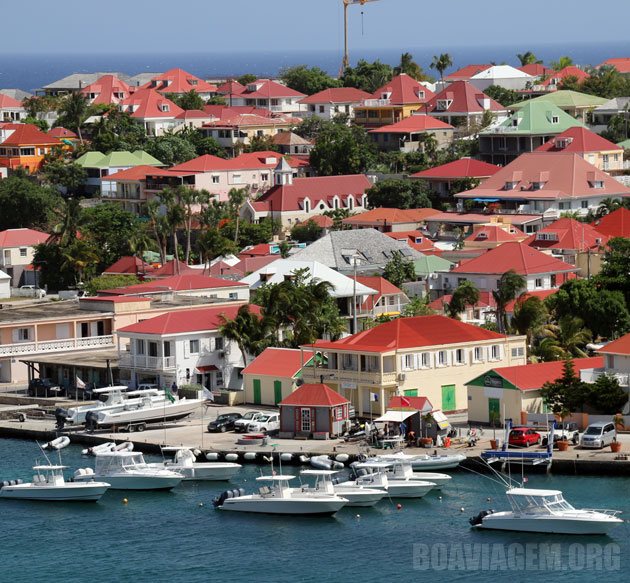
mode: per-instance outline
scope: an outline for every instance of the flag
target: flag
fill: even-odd
[[[378,402],[378,394],[376,393],[370,393],[370,400],[374,402]]]
[[[167,387],[165,387],[164,390],[166,398],[172,403],[176,402],[175,401],[175,398]]]
[[[77,375],[76,378],[76,387],[80,389],[84,389],[86,385],[85,384]]]

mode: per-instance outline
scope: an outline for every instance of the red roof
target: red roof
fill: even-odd
[[[606,354],[630,355],[630,334],[626,334],[618,339],[611,342],[607,344],[603,347],[597,351]]]
[[[505,225],[492,224],[481,226],[473,230],[471,234],[465,238],[465,241],[474,242],[504,243],[510,241],[522,241],[526,238],[526,234],[516,227],[510,224]]]
[[[128,113],[134,118],[146,119],[147,118],[174,118],[183,112],[183,109],[153,89],[143,88],[136,91],[130,96],[120,102],[121,107],[123,111]]]
[[[505,107],[485,94],[476,87],[465,81],[455,81],[444,89],[432,97],[427,103],[427,111],[435,115],[445,115],[457,113],[474,114],[482,113],[487,110],[495,112],[506,111]],[[448,107],[443,107],[443,101],[447,102]]]
[[[433,241],[427,237],[428,236],[418,230],[411,230],[407,231],[396,231],[383,233],[387,236],[395,240],[405,242],[410,247],[418,251],[423,252],[435,251],[437,249],[434,245]]]
[[[121,170],[107,177],[107,181],[127,180],[136,181],[145,180],[148,175],[155,175],[157,168],[153,166],[145,165],[139,165],[125,170]]]
[[[433,92],[422,84],[406,74],[400,74],[391,79],[390,81],[375,91],[372,95],[372,99],[388,99],[390,103],[395,105],[416,104],[424,103],[433,97]],[[392,94],[385,98],[384,94]]]
[[[580,154],[587,152],[607,152],[614,151],[623,154],[623,148],[595,133],[583,127],[576,126],[568,129],[538,147],[535,151],[546,152],[571,152]]]
[[[47,132],[49,136],[60,139],[77,139],[78,135],[74,132],[65,128],[59,126],[51,129]]]
[[[440,212],[432,208],[404,209],[378,207],[342,220],[343,224],[350,225],[356,225],[383,226],[403,223],[419,223],[423,222],[432,216]]]
[[[577,268],[525,244],[517,242],[505,242],[499,246],[489,250],[478,257],[465,261],[451,271],[454,273],[486,274],[499,275],[512,269],[522,275],[529,275],[547,273],[575,272]]]
[[[606,215],[602,218],[594,222],[593,225],[599,232],[610,237],[625,237],[630,238],[630,210],[622,207]]]
[[[523,242],[537,249],[556,249],[582,251],[603,246],[608,241],[608,237],[604,235],[590,225],[571,218],[561,218],[541,229]],[[543,239],[539,238],[538,234],[556,234],[556,240]]]
[[[274,348],[266,348],[266,349],[249,364],[243,369],[242,374],[263,375],[279,378],[283,377],[288,378],[295,377],[300,371],[302,367],[302,354],[300,349]],[[305,357],[305,365],[312,356],[312,352],[306,350]]]
[[[245,257],[264,256],[271,255],[271,244],[267,243],[262,243],[253,246],[249,248],[242,250],[239,255],[241,257]]]
[[[240,261],[232,267],[234,268],[232,269],[240,271],[245,275],[249,274],[270,264],[280,258],[279,254],[275,255],[270,255],[251,257],[243,257],[239,255]]]
[[[517,69],[525,73],[534,77],[542,77],[553,73],[553,69],[551,69],[539,63],[535,63],[517,67]]]
[[[434,130],[454,130],[454,127],[433,117],[422,114],[414,114],[403,119],[393,124],[383,126],[369,131],[369,133],[400,133],[404,134],[408,133],[423,132]]]
[[[333,227],[334,223],[333,219],[328,216],[324,215],[317,215],[310,218],[309,221],[313,221],[315,224],[324,229]]]
[[[612,66],[616,68],[619,73],[630,73],[630,58],[626,57],[621,58],[611,58],[606,60],[599,65],[598,64],[598,68],[604,66]]]
[[[433,407],[430,401],[425,397],[403,396],[392,396],[387,406],[387,409],[406,409],[420,411],[431,411]]]
[[[187,274],[199,274],[199,270],[192,268],[182,261],[179,261],[178,267],[175,259],[168,261],[161,267],[157,269],[152,273],[152,277],[168,277]]]
[[[474,308],[496,308],[496,302],[491,292],[489,291],[479,290],[479,299],[474,306]],[[444,314],[444,304],[448,304],[452,301],[453,294],[446,294],[434,300],[427,305],[431,309]]]
[[[224,323],[225,319],[234,319],[241,305],[233,305],[231,306],[224,306],[186,310],[180,310],[166,313],[119,329],[117,333],[124,333],[166,335],[197,332],[216,330]],[[260,307],[250,304],[251,312],[260,314]]]
[[[361,284],[369,288],[377,291],[379,293],[368,296],[361,306],[365,309],[371,310],[379,299],[384,295],[393,295],[404,294],[404,292],[387,280],[379,276],[358,276],[355,278],[352,276],[348,276],[352,279],[356,279],[357,283]]]
[[[274,117],[259,115],[255,113],[246,113],[230,112],[224,111],[219,119],[213,119],[203,124],[203,127],[214,127],[219,128],[230,127],[253,126],[289,126],[294,124],[293,118],[281,117]]]
[[[0,248],[8,248],[33,246],[47,241],[49,237],[48,234],[37,230],[26,228],[17,228],[0,231]]]
[[[136,275],[153,272],[154,268],[137,257],[133,256],[123,256],[113,264],[104,270],[103,274],[129,274]]]
[[[468,80],[475,75],[491,67],[493,64],[471,64],[461,68],[455,72],[451,73],[445,77],[445,80],[450,81],[464,80]]]
[[[498,166],[482,161],[471,158],[463,158],[419,172],[410,175],[414,178],[422,178],[443,179],[450,180],[466,178],[486,178],[493,175],[499,170]]]
[[[80,90],[82,94],[89,98],[91,94],[96,94],[91,104],[117,104],[130,95],[133,89],[125,82],[113,75],[109,74],[101,77],[91,84]]]
[[[206,119],[212,116],[208,113],[201,110],[185,110],[175,118],[180,119],[186,120],[190,119]]]
[[[138,284],[126,287],[99,291],[99,295],[125,295],[151,293],[163,293],[171,291],[179,291],[212,289],[228,287],[243,287],[244,284],[207,276],[188,273],[171,277]]]
[[[556,361],[497,368],[491,370],[522,391],[536,390],[541,388],[545,382],[552,382],[561,377],[563,373],[565,361]],[[579,376],[579,370],[594,368],[601,368],[604,363],[603,357],[593,357],[589,358],[578,358],[572,360],[576,372]]]
[[[244,153],[234,158],[226,159],[211,155],[203,155],[183,163],[174,166],[168,171],[189,172],[203,172],[258,169],[268,169],[273,170],[283,158],[283,155],[272,151],[257,151],[259,152]],[[294,167],[302,165],[301,161],[290,157],[284,157],[290,166]]]
[[[546,87],[550,85],[558,85],[564,79],[568,77],[576,77],[580,83],[591,76],[584,71],[575,66],[569,66],[557,71],[551,71],[546,79],[539,84]]]
[[[213,93],[217,91],[217,87],[179,68],[174,68],[153,78],[141,88],[146,89],[150,88],[162,93],[167,93],[182,94],[193,90],[199,93]]]
[[[443,316],[432,315],[396,319],[379,325],[370,329],[333,342],[329,341],[319,341],[313,345],[316,349],[344,350],[356,352],[372,352],[382,353],[398,350],[431,346],[437,346],[494,340],[504,340],[507,336]]]
[[[280,406],[298,406],[321,407],[330,407],[337,406],[349,403],[349,400],[339,394],[325,384],[305,384],[299,387],[279,403]]]
[[[358,89],[349,87],[341,87],[339,88],[329,88],[300,100],[300,104],[319,104],[338,103],[342,104],[349,103],[358,103],[365,99],[369,99],[372,96],[368,93]]]
[[[36,126],[31,124],[5,123],[0,125],[0,129],[4,132],[11,131],[11,133],[4,141],[0,142],[0,145],[5,146],[12,145],[17,146],[40,145],[60,145],[59,139],[53,137],[42,131]]]
[[[242,98],[271,98],[306,97],[305,95],[275,81],[267,79],[258,79],[250,83],[243,90],[239,90],[236,96]]]
[[[0,109],[23,109],[23,106],[21,102],[5,94],[0,92]]]
[[[217,87],[217,93],[225,95],[232,94],[240,94],[245,90],[245,86],[237,81],[232,79],[225,82]]]

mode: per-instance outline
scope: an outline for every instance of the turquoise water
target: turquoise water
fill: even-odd
[[[163,581],[298,582],[341,581],[345,583],[396,580],[400,581],[447,580],[460,582],[479,581],[498,576],[515,582],[550,576],[556,581],[586,582],[603,575],[613,582],[626,576],[630,551],[628,524],[623,525],[606,537],[570,537],[470,531],[468,518],[487,506],[502,510],[505,506],[500,487],[488,479],[462,471],[453,473],[453,483],[441,493],[431,493],[423,500],[401,500],[402,510],[388,500],[372,508],[345,508],[332,518],[281,518],[214,511],[210,500],[227,486],[222,483],[186,483],[169,493],[152,493],[109,491],[98,504],[42,503],[0,500],[2,547],[0,554],[0,581],[129,582],[138,583]],[[626,519],[630,518],[629,479],[594,477],[559,477],[535,475],[529,478],[528,487],[560,488],[575,506],[623,509]],[[33,442],[0,439],[0,479],[30,478],[35,457],[43,458]],[[62,452],[63,463],[73,469],[93,465],[93,458],[82,458],[80,448],[72,445]],[[256,466],[245,466],[235,483],[249,491],[259,470]]]

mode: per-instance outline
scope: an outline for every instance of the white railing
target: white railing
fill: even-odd
[[[55,352],[62,352],[76,350],[109,347],[114,346],[113,336],[108,335],[104,336],[96,336],[81,338],[64,339],[48,341],[28,342],[0,345],[0,356],[16,356],[40,353]]]
[[[173,369],[176,367],[175,356],[161,357],[157,357],[142,355],[123,354],[120,359],[119,367],[137,368],[153,370],[161,370],[161,371]]]
[[[340,382],[353,382],[357,384],[384,384],[394,384],[397,380],[397,372],[389,372],[381,373],[377,371],[354,371],[350,370],[306,367],[303,370],[304,380],[310,382],[319,382],[321,376],[324,376],[324,383],[328,379]]]
[[[387,106],[391,104],[391,100],[389,99],[367,99],[363,101],[362,105],[365,106],[370,107],[374,107]]]

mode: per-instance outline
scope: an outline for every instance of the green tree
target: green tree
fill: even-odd
[[[516,92],[516,91],[504,88],[498,85],[492,85],[484,90],[485,95],[496,101],[503,106],[507,107],[518,102],[523,100],[523,97]]]
[[[291,239],[298,242],[311,242],[317,240],[322,234],[323,230],[313,219],[297,224],[291,229]]]
[[[630,306],[630,262],[630,239],[622,237],[616,237],[609,240],[604,254],[601,272],[594,278],[596,283],[606,290],[613,291],[618,291],[623,294],[626,302],[626,306]]]
[[[537,59],[536,55],[530,51],[526,51],[525,53],[516,55],[522,67],[523,66],[534,64],[542,64],[542,61]]]
[[[396,75],[405,74],[419,81],[431,81],[430,76],[426,75],[423,70],[422,67],[415,62],[411,53],[407,52],[401,54],[399,65],[394,68],[394,74]]]
[[[548,324],[545,328],[544,335],[552,340],[563,350],[565,357],[576,357],[583,358],[588,356],[585,350],[585,346],[592,338],[591,331],[584,327],[584,322],[580,318],[570,315],[565,315],[558,320],[557,324]]]
[[[257,80],[258,78],[256,75],[249,73],[248,74],[244,74],[240,76],[236,79],[238,83],[239,83],[246,86],[247,85]]]
[[[432,204],[429,195],[429,187],[422,181],[411,179],[387,179],[376,182],[367,192],[369,207],[380,207],[405,209],[418,208],[431,208]]]
[[[14,175],[0,181],[0,230],[15,228],[27,228],[46,229],[51,211],[61,202],[59,194],[49,188],[39,186],[30,179]]]
[[[575,368],[572,359],[567,359],[564,364],[562,376],[554,381],[544,383],[540,390],[540,394],[546,404],[554,414],[559,416],[563,420],[567,417],[574,411],[581,410],[585,403],[588,389],[575,372]]]
[[[238,253],[239,247],[232,239],[223,235],[221,230],[215,227],[211,227],[203,231],[197,239],[197,243],[200,259],[205,266],[209,266],[210,261],[217,257],[230,255]]]
[[[590,94],[609,99],[616,97],[623,97],[630,94],[630,80],[620,73],[615,67],[609,66],[604,66],[597,69],[591,69],[588,71],[589,75],[581,84],[580,91]]]
[[[79,138],[81,144],[83,144],[83,138],[81,129],[85,121],[89,117],[90,113],[89,103],[86,96],[79,92],[68,94],[61,104],[58,112],[59,116],[56,122],[56,126],[61,126],[76,132]]]
[[[373,141],[365,129],[358,126],[348,126],[329,122],[323,126],[317,137],[315,145],[310,155],[310,163],[314,170],[321,176],[356,174],[363,173],[372,165],[376,158],[376,149]]]
[[[403,317],[411,317],[428,315],[432,315],[435,313],[429,306],[429,296],[422,297],[416,296],[407,303],[402,310],[400,316]]]
[[[23,100],[22,104],[26,111],[29,118],[37,118],[39,113],[48,113],[57,111],[61,105],[62,98],[51,96],[31,96]]]
[[[73,268],[65,261],[62,248],[56,242],[48,241],[48,242],[36,245],[34,249],[33,263],[39,270],[39,285],[45,287],[50,291],[57,291],[63,289],[67,289],[75,284],[76,278]]]
[[[443,83],[443,75],[446,70],[454,64],[451,57],[448,53],[444,53],[437,56],[435,54],[429,68],[437,70],[440,75],[440,78]]]
[[[44,132],[48,132],[49,128],[48,122],[44,119],[40,119],[33,117],[28,116],[22,120],[21,119],[22,123],[34,125],[39,129]]]
[[[324,71],[318,67],[309,67],[306,65],[298,65],[291,67],[285,68],[281,70],[280,75],[281,80],[290,88],[301,93],[308,95],[314,94],[329,88],[339,87],[339,81],[333,78]]]
[[[568,90],[580,92],[582,91],[582,80],[577,77],[578,76],[570,75],[563,78],[558,86],[558,90]]]
[[[182,189],[187,187],[181,186],[173,188],[168,186],[159,192],[157,199],[164,208],[164,218],[168,226],[170,233],[172,249],[175,260],[176,269],[178,268],[180,259],[178,235],[179,229],[185,224],[186,216],[184,208],[181,202]]]
[[[227,158],[227,152],[225,148],[223,148],[215,138],[209,136],[205,137],[198,129],[190,127],[187,127],[177,132],[177,136],[186,140],[192,144],[198,157],[207,154],[223,158]]]
[[[195,148],[191,142],[178,135],[169,133],[156,137],[147,142],[145,149],[148,153],[167,165],[174,165],[182,163],[192,159],[197,156]]]
[[[185,110],[203,110],[206,104],[202,97],[193,89],[180,95],[176,94],[166,94],[166,97],[172,101],[181,108]]]
[[[317,116],[310,116],[304,118],[293,130],[294,133],[308,140],[315,140],[324,127],[326,127],[330,122],[325,120],[321,117]],[[331,122],[333,123],[337,123],[337,117]]]
[[[466,311],[467,306],[473,307],[479,302],[480,294],[478,289],[473,282],[472,282],[466,280],[461,282],[453,293],[450,302],[444,304],[445,311],[447,316],[453,319],[459,320],[462,313]]]
[[[206,101],[207,106],[208,105],[221,105],[226,106],[227,102],[225,97],[221,95],[216,95],[211,97]]]
[[[85,286],[84,288],[87,294],[93,296],[98,295],[98,292],[104,290],[121,288],[141,283],[140,279],[134,275],[100,275],[102,276],[92,278]]]
[[[274,141],[273,136],[269,135],[264,135],[262,136],[254,136],[249,139],[249,144],[245,146],[244,151],[247,152],[271,151],[278,152],[280,147],[276,145]]]
[[[512,328],[519,334],[527,336],[528,349],[531,349],[533,338],[549,320],[549,314],[543,302],[538,297],[532,296],[527,297],[525,293],[516,301],[513,316],[510,323]]]
[[[588,403],[603,414],[613,414],[622,409],[628,400],[628,395],[621,387],[618,380],[614,375],[608,374],[602,374],[597,377],[595,382],[590,388]]]
[[[550,64],[553,69],[557,71],[561,70],[574,64],[572,58],[568,56],[562,56],[556,61],[552,61]]]
[[[342,85],[346,87],[354,87],[373,94],[377,89],[390,81],[394,74],[392,67],[377,60],[371,63],[361,58],[355,68],[349,67],[345,69],[341,77]]]
[[[223,322],[219,328],[220,334],[225,338],[236,343],[242,355],[244,365],[248,364],[250,355],[256,356],[262,352],[267,346],[267,337],[264,324],[259,315],[252,311],[249,304],[244,304],[239,309],[234,319],[229,319],[224,315],[222,316]]]
[[[526,281],[524,277],[512,269],[502,274],[497,284],[497,289],[492,291],[492,294],[496,304],[496,316],[498,328],[501,333],[506,333],[507,329],[507,316],[506,312],[507,306],[510,302],[515,300],[521,292],[526,286]]]
[[[110,111],[91,127],[91,149],[108,154],[113,151],[133,151],[144,148],[147,138],[143,126],[137,122],[126,112],[122,112],[117,108],[113,107]]]
[[[161,208],[161,202],[157,197],[148,201],[146,207],[149,220],[149,224],[159,250],[162,264],[166,263],[168,240],[170,233],[170,226]]]
[[[415,280],[416,276],[415,267],[412,261],[402,256],[402,254],[395,252],[392,258],[386,263],[383,273],[383,278],[384,278],[397,287],[401,287],[402,283]]]
[[[49,162],[44,165],[41,172],[44,179],[48,184],[60,190],[63,194],[76,195],[83,192],[87,178],[87,171],[82,167],[72,162],[68,162],[61,159],[57,159]]]
[[[99,258],[98,250],[89,242],[83,239],[77,238],[68,245],[62,248],[62,261],[61,268],[73,273],[74,279],[72,283],[76,286],[83,285],[96,271]]]

